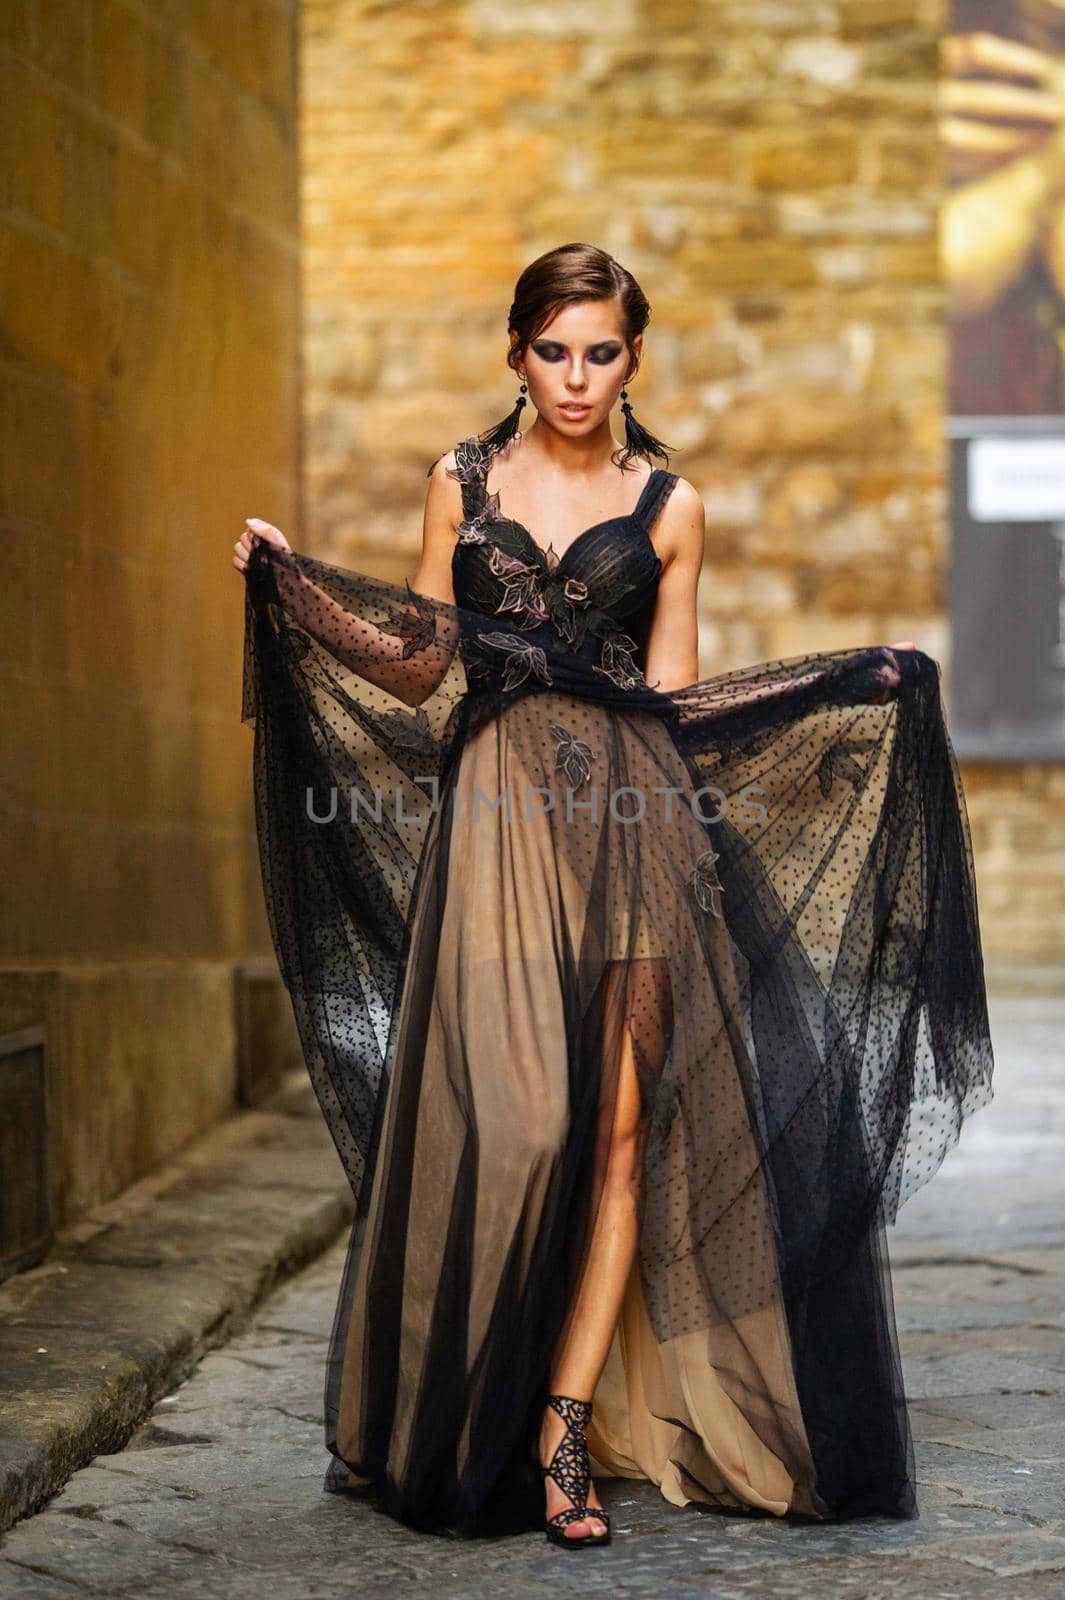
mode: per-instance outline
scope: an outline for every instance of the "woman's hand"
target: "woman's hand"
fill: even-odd
[[[234,547],[233,565],[241,573],[245,573],[255,538],[274,545],[283,550],[290,550],[291,547],[283,534],[274,526],[258,518],[248,518],[245,523],[245,529]]]
[[[883,688],[883,692],[870,696],[875,703],[885,703],[894,699],[902,683],[902,670],[897,658],[891,653],[896,650],[917,648],[915,641],[897,641],[887,646],[880,647],[884,653],[881,663],[873,670]]]
[[[883,687],[883,692],[868,696],[876,703],[884,703],[894,698],[902,683],[902,670],[898,661],[892,651],[904,649],[918,649],[916,644],[913,640],[895,642],[889,645],[877,648],[883,652],[883,659],[873,670],[876,678]]]

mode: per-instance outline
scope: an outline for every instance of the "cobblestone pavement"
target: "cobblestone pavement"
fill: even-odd
[[[1065,1589],[1065,1100],[1060,1053],[1065,999],[992,998],[998,1079],[995,1102],[975,1117],[933,1183],[908,1203],[890,1236],[901,1347],[917,1445],[919,1518],[817,1527],[675,1509],[651,1485],[602,1480],[603,1498],[616,1514],[617,1535],[611,1548],[571,1558],[534,1535],[491,1541],[450,1541],[412,1533],[364,1504],[324,1493],[321,1394],[325,1350],[344,1251],[343,1241],[271,1297],[247,1331],[207,1358],[118,1454],[96,1457],[39,1513],[16,1524],[0,1544],[0,1596],[53,1600],[69,1596],[260,1597],[274,1600],[392,1596],[396,1590],[441,1597],[599,1595],[743,1600],[746,1596],[854,1600],[1061,1596]]]

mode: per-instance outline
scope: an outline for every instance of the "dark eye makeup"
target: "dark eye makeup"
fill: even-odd
[[[607,364],[617,358],[624,346],[618,342],[591,347],[588,352],[590,360],[599,364]],[[553,362],[561,360],[566,347],[558,343],[546,341],[542,343],[535,341],[532,347],[537,355],[543,360]]]

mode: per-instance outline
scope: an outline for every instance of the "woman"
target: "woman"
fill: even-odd
[[[276,528],[251,518],[234,551],[247,593],[243,719],[254,722],[257,820],[270,924],[313,1080],[359,1202],[334,1326],[325,1392],[331,1490],[372,1489],[384,1509],[415,1528],[467,1536],[537,1527],[567,1549],[607,1544],[610,1524],[589,1474],[651,1478],[672,1503],[823,1519],[915,1513],[912,1448],[895,1339],[882,1227],[955,1142],[963,1118],[989,1100],[992,1067],[965,805],[940,709],[937,665],[908,642],[774,662],[697,683],[695,591],[703,547],[703,508],[692,485],[650,462],[666,449],[635,421],[624,386],[638,369],[650,307],[630,273],[596,247],[573,243],[538,258],[520,275],[510,315],[510,365],[522,379],[514,413],[487,434],[466,439],[431,468],[421,567],[406,590],[296,554]],[[627,439],[617,447],[609,417],[620,397]],[[518,432],[527,391],[538,419]]]

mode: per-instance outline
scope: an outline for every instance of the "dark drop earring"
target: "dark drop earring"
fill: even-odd
[[[668,462],[667,448],[635,419],[632,407],[629,401],[627,388],[623,386],[620,393],[622,402],[621,409],[625,419],[625,430],[626,444],[624,456],[639,455],[648,458],[658,456]]]
[[[512,411],[496,425],[478,436],[481,442],[491,451],[501,450],[518,432],[521,413],[526,404],[527,386],[523,378],[520,387],[519,396]]]

